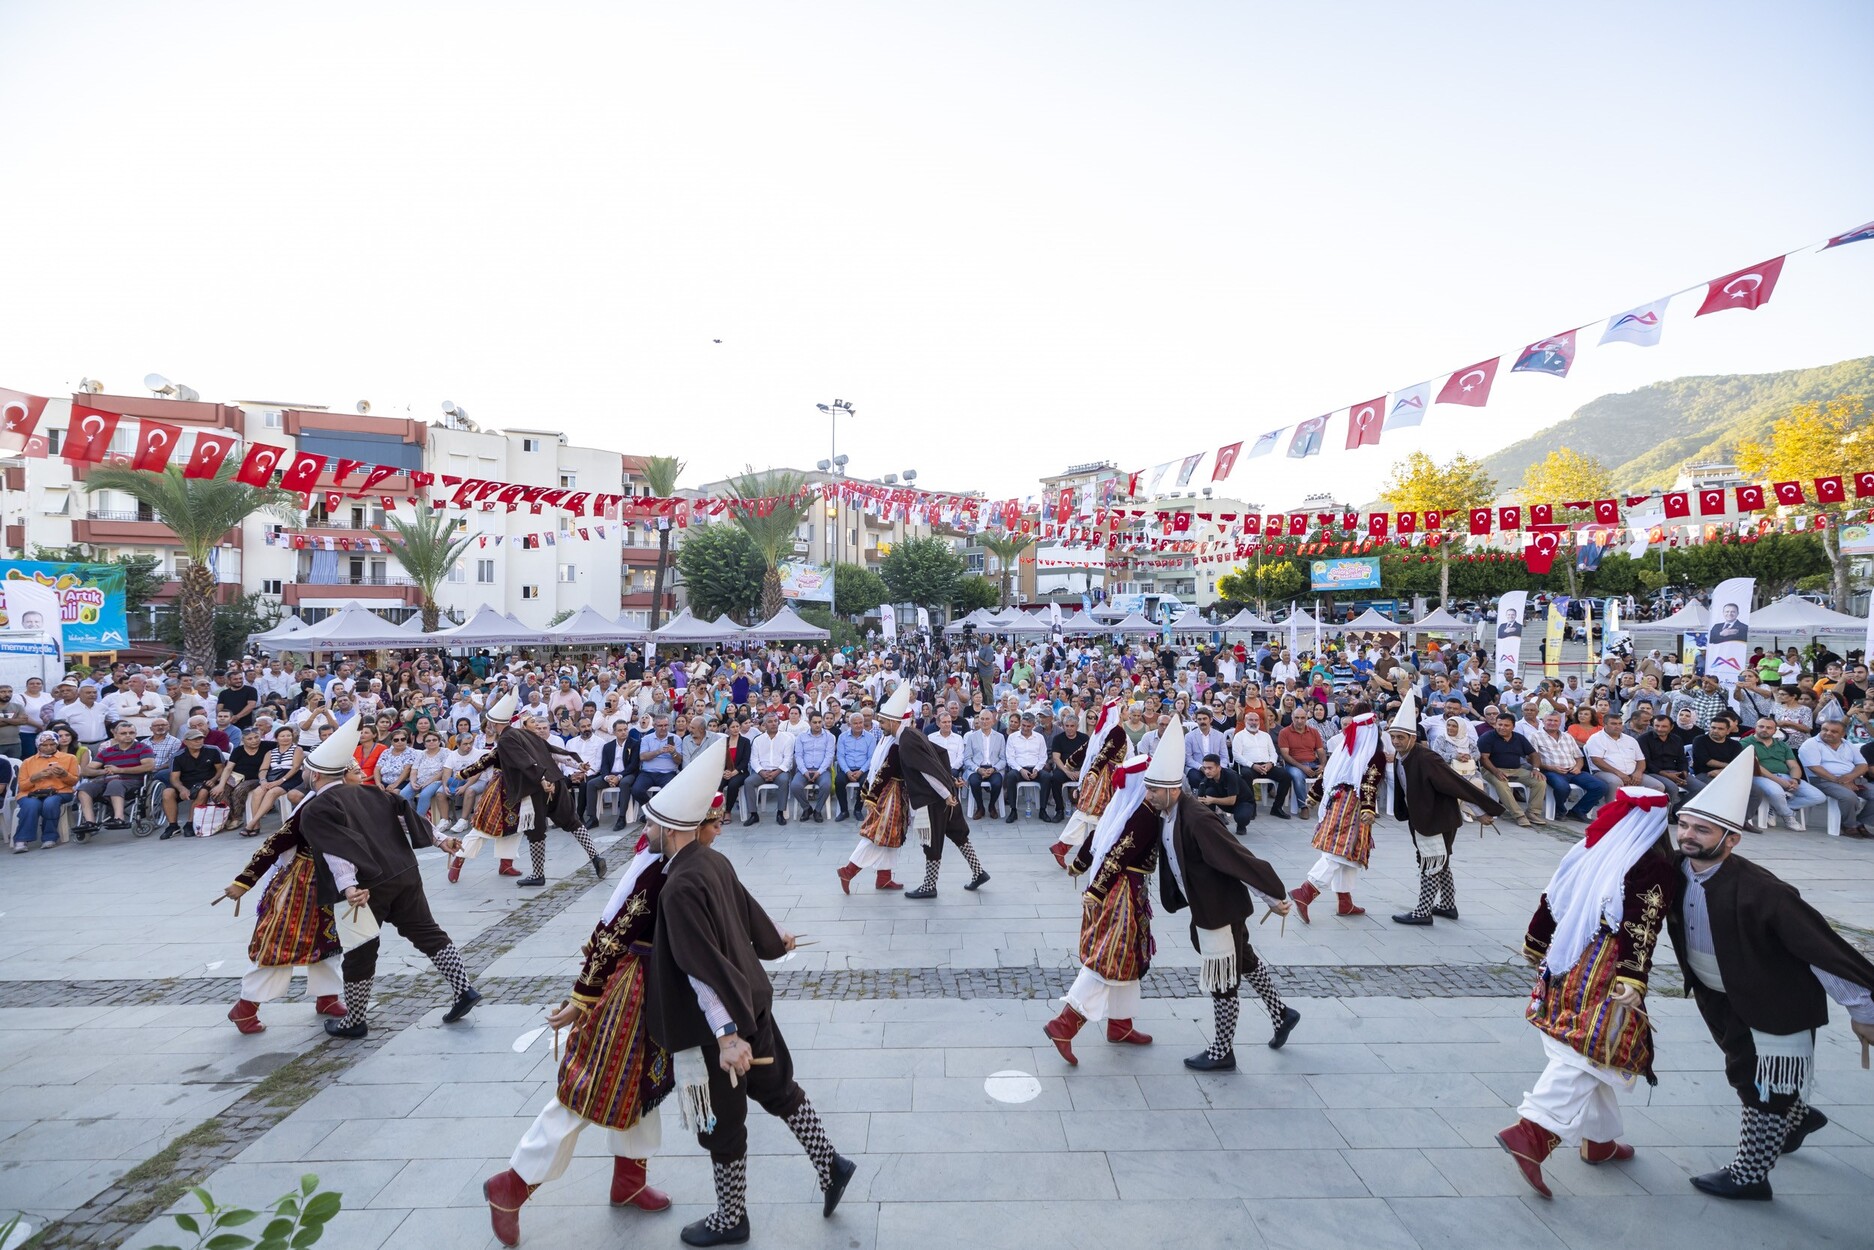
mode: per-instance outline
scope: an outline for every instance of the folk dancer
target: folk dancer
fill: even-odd
[[[553,745],[537,732],[529,716],[516,721],[512,694],[499,701],[484,717],[494,738],[493,749],[460,773],[470,779],[489,767],[500,770],[476,806],[463,854],[451,862],[450,881],[457,880],[463,859],[476,857],[481,839],[494,843],[511,870],[515,841],[525,838],[532,872],[515,883],[520,889],[545,886],[546,834],[549,819],[570,833],[587,856],[596,876],[603,879],[608,867],[575,813],[574,782],[569,780],[554,757],[560,756],[583,763],[575,753]]]
[[[892,874],[898,853],[915,821],[928,837],[928,811],[915,817],[903,772],[897,738],[911,694],[909,683],[902,683],[876,715],[883,730],[869,762],[866,781],[860,797],[862,812],[859,840],[847,863],[836,870],[843,892],[850,894],[850,882],[867,868],[876,869],[875,889],[882,891],[903,890],[903,884],[894,880]]]
[[[1184,733],[1175,713],[1155,748],[1145,775],[1146,802],[1160,818],[1160,841],[1167,869],[1159,874],[1160,899],[1168,913],[1191,909],[1191,940],[1203,959],[1200,984],[1213,998],[1216,1031],[1207,1050],[1182,1061],[1195,1071],[1235,1070],[1234,1037],[1239,1012],[1238,987],[1246,978],[1269,1013],[1274,1031],[1268,1046],[1280,1049],[1301,1017],[1279,999],[1269,971],[1248,942],[1246,920],[1253,912],[1252,891],[1276,914],[1285,916],[1293,906],[1273,868],[1243,847],[1212,809],[1183,794]]]
[[[1566,851],[1542,895],[1524,938],[1524,956],[1538,968],[1538,979],[1525,1014],[1541,1035],[1547,1063],[1534,1088],[1524,1094],[1517,1123],[1496,1135],[1531,1187],[1545,1198],[1553,1197],[1540,1168],[1551,1151],[1564,1143],[1577,1146],[1582,1160],[1591,1165],[1631,1159],[1634,1148],[1618,1140],[1624,1132],[1617,1091],[1631,1089],[1638,1077],[1654,1086],[1654,1039],[1644,1007],[1656,945],[1677,892],[1678,875],[1662,846],[1669,798],[1648,788],[1622,788],[1597,813],[1583,840]]]
[[[1472,803],[1493,818],[1506,810],[1492,797],[1456,773],[1446,761],[1420,742],[1416,695],[1409,689],[1389,729],[1401,783],[1395,787],[1395,815],[1404,817],[1413,838],[1420,876],[1420,895],[1415,910],[1391,917],[1398,924],[1418,926],[1433,925],[1433,916],[1458,920],[1453,872],[1450,863],[1457,829],[1464,823],[1460,803]]]
[[[699,816],[685,788],[672,783],[647,803],[649,848],[664,855],[664,882],[659,899],[646,1010],[653,1040],[672,1055],[680,1112],[711,1158],[717,1206],[712,1214],[682,1229],[681,1241],[697,1247],[747,1242],[747,1112],[750,1099],[787,1124],[812,1160],[824,1195],[823,1215],[831,1217],[857,1167],[836,1152],[815,1109],[794,1079],[791,1057],[771,1011],[772,985],[760,961],[778,959],[795,947],[794,935],[781,931],[741,884],[730,861],[711,847],[722,828],[722,808],[713,806]],[[713,793],[723,760],[720,741],[706,751],[695,790]]]
[[[1827,1022],[1829,997],[1844,1006],[1864,1047],[1874,1040],[1874,968],[1799,893],[1766,869],[1733,853],[1742,833],[1755,831],[1746,821],[1756,763],[1753,751],[1745,751],[1679,809],[1676,836],[1683,878],[1681,901],[1668,912],[1668,926],[1687,986],[1725,1060],[1725,1074],[1743,1106],[1739,1147],[1730,1165],[1690,1180],[1706,1194],[1731,1199],[1770,1200],[1768,1175],[1778,1157],[1793,1152],[1829,1119],[1808,1103],[1813,1085],[1815,1031]]]
[[[433,845],[455,854],[461,844],[454,837],[437,835],[407,800],[372,787],[345,784],[345,776],[353,767],[361,719],[354,716],[305,757],[303,768],[309,771],[314,792],[296,809],[294,821],[307,848],[315,855],[319,902],[337,908],[341,898],[353,909],[366,908],[376,925],[390,924],[432,961],[455,996],[442,1022],[454,1023],[466,1017],[481,997],[470,981],[459,950],[433,918],[424,892],[415,850]],[[323,1022],[328,1036],[356,1040],[368,1035],[368,1007],[381,939],[374,936],[346,950],[342,962],[346,1017]]]
[[[663,857],[646,834],[612,894],[583,950],[583,964],[569,999],[547,1015],[552,1029],[572,1028],[554,1099],[540,1112],[515,1149],[508,1169],[483,1184],[495,1236],[507,1247],[519,1244],[519,1209],[540,1185],[559,1177],[569,1165],[580,1133],[592,1123],[606,1127],[613,1158],[610,1203],[646,1211],[668,1210],[670,1198],[646,1182],[647,1157],[661,1145],[661,1119],[657,1108],[674,1086],[668,1053],[651,1039],[647,1013],[648,967],[663,882]],[[723,807],[718,788],[728,741],[718,737],[656,796],[666,829],[678,825],[694,828]]]
[[[1380,791],[1387,765],[1379,726],[1369,703],[1356,703],[1331,756],[1303,802],[1316,805],[1322,814],[1311,844],[1322,853],[1302,884],[1289,894],[1303,923],[1310,923],[1309,906],[1327,890],[1336,893],[1338,916],[1361,916],[1366,911],[1354,903],[1351,890],[1369,862]]]
[[[1087,1021],[1107,1020],[1107,1040],[1114,1044],[1149,1045],[1153,1038],[1132,1026],[1140,998],[1140,982],[1154,953],[1148,877],[1157,865],[1162,821],[1158,812],[1145,805],[1147,759],[1142,757],[1125,762],[1113,778],[1116,787],[1090,840],[1083,840],[1069,869],[1076,877],[1094,869],[1084,884],[1078,955],[1081,967],[1058,1016],[1045,1025],[1043,1031],[1069,1065],[1078,1065],[1070,1043]]]
[[[903,682],[877,713],[898,759],[898,769],[910,807],[921,810],[924,820],[914,822],[923,846],[925,869],[922,885],[905,893],[907,899],[934,899],[945,839],[956,843],[973,875],[963,888],[973,892],[990,880],[974,849],[947,755],[904,717],[910,696],[909,682]]]
[[[239,997],[227,1016],[242,1034],[258,1034],[266,1029],[258,1017],[258,1004],[282,997],[289,989],[293,969],[304,966],[308,993],[315,997],[315,1013],[341,1019],[348,1013],[340,998],[343,987],[338,961],[331,958],[342,953],[331,907],[320,902],[315,861],[298,832],[296,813],[266,838],[221,897],[238,900],[255,888],[262,890],[248,952],[252,965],[242,978]]]
[[[1080,774],[1075,807],[1059,839],[1048,848],[1063,868],[1067,868],[1070,854],[1078,850],[1098,824],[1117,787],[1115,774],[1126,758],[1129,742],[1121,723],[1120,700],[1107,701],[1085,748],[1085,763]]]

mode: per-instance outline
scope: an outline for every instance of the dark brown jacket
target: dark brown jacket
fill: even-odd
[[[1173,837],[1177,863],[1185,880],[1180,881],[1168,862],[1161,864],[1160,882],[1161,901],[1168,911],[1176,912],[1189,907],[1193,924],[1200,929],[1213,930],[1246,920],[1253,912],[1250,888],[1280,900],[1286,893],[1284,884],[1271,866],[1248,851],[1231,833],[1214,810],[1189,795],[1180,794]]]

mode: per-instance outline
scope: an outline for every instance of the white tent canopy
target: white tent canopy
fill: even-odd
[[[1246,607],[1218,627],[1224,632],[1274,631],[1279,628],[1271,623],[1263,620]]]
[[[1860,637],[1866,630],[1868,621],[1837,612],[1794,594],[1752,611],[1748,625],[1753,635],[1810,636],[1824,634]]]
[[[1409,628],[1415,631],[1445,633],[1476,633],[1479,628],[1478,624],[1465,622],[1448,612],[1444,607],[1440,606],[1412,624]]]
[[[1709,609],[1697,600],[1691,600],[1677,612],[1664,619],[1648,622],[1622,622],[1626,632],[1637,634],[1702,632],[1708,628],[1710,618]]]
[[[1110,627],[1110,632],[1117,635],[1154,634],[1160,632],[1160,626],[1148,620],[1136,611]]]
[[[422,615],[420,611],[411,615],[398,625],[397,629],[407,634],[420,635],[425,633],[422,622]]]
[[[731,623],[726,627],[718,622],[698,619],[687,608],[661,626],[650,637],[657,642],[675,644],[698,644],[719,643],[745,636],[739,628]]]
[[[332,615],[291,635],[291,649],[318,652],[407,647],[419,645],[422,639],[404,632],[396,625],[375,614],[358,601],[352,601]]]
[[[605,617],[588,605],[580,608],[574,615],[545,631],[543,641],[567,645],[592,645],[636,641],[644,636],[644,630],[623,625]]]
[[[1171,624],[1171,628],[1174,633],[1207,633],[1212,631],[1214,627],[1202,615],[1197,609],[1191,607],[1178,616]]]
[[[746,631],[749,637],[765,641],[824,640],[830,639],[830,631],[815,626],[801,618],[791,605],[785,605],[767,621]]]
[[[1062,632],[1067,635],[1082,634],[1100,634],[1108,632],[1108,626],[1084,612],[1076,612],[1062,619]]]
[[[422,635],[423,642],[446,647],[492,647],[524,645],[541,642],[544,631],[528,627],[488,605],[483,605],[462,625]],[[414,645],[412,640],[401,645]]]
[[[269,630],[249,636],[247,640],[249,644],[271,652],[275,652],[292,649],[289,644],[291,637],[307,628],[304,621],[296,614],[289,614],[277,623]]]
[[[1407,627],[1381,614],[1370,607],[1351,621],[1331,626],[1337,632],[1379,632],[1402,633]]]
[[[1297,627],[1306,627],[1311,629],[1323,624],[1304,608],[1297,608],[1276,627],[1286,629],[1292,624]]]

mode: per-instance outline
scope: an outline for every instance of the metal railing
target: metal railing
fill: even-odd
[[[395,576],[380,574],[366,574],[358,575],[334,574],[317,578],[309,573],[294,579],[301,584],[315,585],[396,586],[417,586],[416,580],[406,576]]]
[[[97,510],[92,509],[85,512],[85,519],[90,520],[122,522],[141,522],[157,524],[164,523],[152,513],[133,510],[127,511]]]

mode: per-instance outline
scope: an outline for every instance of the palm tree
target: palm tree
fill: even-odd
[[[806,480],[798,474],[772,470],[757,474],[750,466],[740,478],[731,479],[730,485],[736,499],[746,502],[737,506],[732,514],[734,522],[748,535],[764,564],[761,604],[762,619],[770,619],[784,607],[779,566],[783,559],[792,555],[800,524],[812,514],[811,498],[803,494]]]
[[[1034,542],[1032,535],[1006,531],[1001,537],[991,535],[982,537],[980,544],[998,559],[1001,597],[1001,607],[1005,609],[1009,606],[1011,583],[1011,576],[1015,569],[1020,553]]]
[[[434,593],[462,554],[475,540],[475,535],[464,532],[441,511],[420,505],[413,520],[406,520],[392,513],[386,516],[388,531],[381,534],[388,554],[393,555],[421,591],[421,612],[425,632],[432,632],[439,628],[440,616]]]
[[[179,579],[178,607],[185,659],[194,672],[210,672],[217,657],[214,638],[215,572],[210,562],[225,534],[259,510],[273,510],[287,517],[298,497],[273,488],[258,488],[233,480],[238,463],[230,457],[213,478],[188,478],[174,465],[157,474],[120,465],[101,465],[90,470],[84,483],[88,492],[114,491],[130,496],[149,509],[156,519],[173,531],[190,563]]]
[[[686,466],[684,461],[672,456],[651,456],[645,460],[642,473],[653,497],[662,499],[671,497],[676,489],[676,483]],[[667,522],[659,528],[659,550],[656,568],[649,628],[655,631],[661,622],[665,581],[669,560],[670,531]]]

